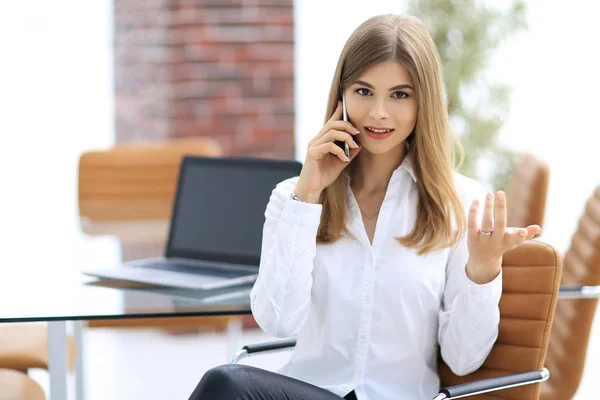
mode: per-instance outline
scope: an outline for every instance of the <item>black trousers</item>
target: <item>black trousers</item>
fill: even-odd
[[[188,400],[340,400],[341,398],[330,392],[314,385],[269,371],[246,365],[223,365],[210,370],[204,375]],[[353,390],[343,399],[352,400],[357,400]]]

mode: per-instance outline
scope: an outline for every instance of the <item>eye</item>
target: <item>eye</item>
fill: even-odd
[[[392,97],[396,98],[401,99],[409,97],[410,96],[406,93],[401,91],[398,91],[393,93]]]
[[[356,92],[358,94],[361,96],[369,96],[371,93],[369,89],[363,88],[359,88],[361,89],[357,89]]]

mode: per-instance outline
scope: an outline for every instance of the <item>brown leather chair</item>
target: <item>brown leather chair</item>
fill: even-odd
[[[549,167],[543,160],[532,154],[526,154],[515,164],[507,192],[507,222],[508,226],[527,227],[525,226],[536,224],[543,228],[544,218],[549,178]]]
[[[443,389],[435,400],[450,399],[460,395],[473,396],[480,400],[504,399],[517,400],[534,400],[539,398],[540,390],[540,383],[547,379],[548,372],[544,366],[552,322],[558,294],[562,268],[562,259],[556,250],[550,245],[532,240],[524,243],[503,256],[503,292],[500,303],[500,316],[499,337],[490,354],[480,369],[466,376],[455,376],[440,358],[439,366]],[[292,347],[296,344],[294,339],[283,340],[246,346],[235,355],[231,362],[236,363],[246,355]],[[491,392],[494,394],[474,394]]]
[[[561,288],[551,335],[546,364],[552,372],[551,378],[542,387],[542,400],[571,400],[575,394],[582,378],[590,333],[600,293],[600,185],[587,202],[584,213],[579,221],[578,227],[572,238],[571,246],[565,255]]]
[[[8,369],[0,369],[0,400],[47,400],[44,392],[38,383],[28,377],[25,373]]]
[[[163,142],[146,142],[119,144],[111,149],[102,151],[90,151],[82,154],[79,161],[78,196],[80,217],[85,220],[100,221],[169,219],[171,212],[181,160],[184,155],[221,156],[221,147],[211,138],[193,138],[191,139],[175,139]]]
[[[48,361],[47,332],[45,323],[8,323],[0,325],[0,368],[8,368],[25,372],[31,368],[48,369]],[[77,353],[77,347],[73,337],[67,336],[67,365],[69,370],[72,371],[75,365]]]

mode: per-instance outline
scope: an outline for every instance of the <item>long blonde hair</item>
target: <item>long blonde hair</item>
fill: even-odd
[[[340,55],[331,85],[325,121],[331,118],[337,106],[341,90],[356,81],[367,68],[381,62],[393,60],[402,64],[410,74],[414,82],[418,100],[418,116],[415,129],[407,139],[413,160],[419,195],[416,221],[412,230],[407,236],[396,238],[403,246],[416,248],[419,256],[439,248],[451,247],[456,244],[466,229],[465,214],[462,203],[455,188],[453,175],[457,156],[462,163],[462,147],[451,130],[449,123],[439,55],[433,40],[420,20],[412,16],[380,15],[368,19],[355,30],[347,41]],[[317,243],[330,243],[339,239],[346,224],[346,185],[344,172],[320,194],[323,210],[317,236]],[[352,175],[352,164],[346,169]]]

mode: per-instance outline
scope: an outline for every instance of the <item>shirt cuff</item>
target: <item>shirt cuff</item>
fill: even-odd
[[[322,209],[322,205],[320,204],[306,203],[288,198],[284,207],[281,217],[286,222],[303,226],[316,228],[319,226]]]
[[[463,278],[466,282],[466,290],[469,305],[473,302],[478,303],[484,302],[496,304],[499,304],[500,299],[502,292],[502,267],[496,278],[489,282],[484,284],[478,284],[470,280],[466,274],[466,267]]]

